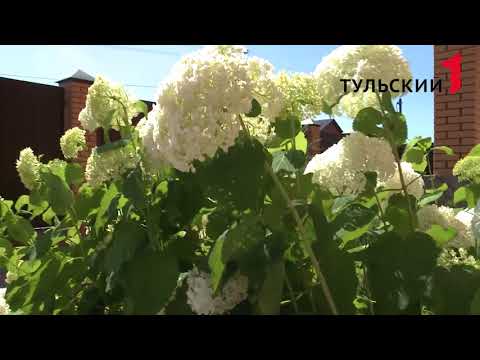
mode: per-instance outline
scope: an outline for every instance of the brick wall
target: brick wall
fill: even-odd
[[[65,130],[75,127],[81,127],[78,117],[80,112],[85,106],[88,89],[92,82],[84,80],[72,78],[68,78],[59,82],[59,86],[64,87],[64,126]],[[97,133],[87,132],[86,139],[87,137],[87,148],[79,154],[77,160],[84,167],[93,147],[97,146]]]
[[[434,153],[434,174],[441,176],[450,176],[457,160],[469,152],[473,145],[480,143],[480,109],[475,100],[480,94],[480,69],[477,65],[480,54],[480,46],[468,45],[434,45],[434,63],[435,79],[442,79],[442,92],[435,92],[434,99],[435,108],[434,139],[436,146],[445,145],[450,147],[455,151],[456,156],[448,156],[439,152]],[[450,83],[448,77],[448,70],[442,67],[440,63],[458,52],[462,54],[462,88],[455,94],[448,94],[448,88]]]

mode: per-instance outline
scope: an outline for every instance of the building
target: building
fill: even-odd
[[[334,119],[327,119],[323,120],[307,120],[302,122],[302,128],[307,140],[307,158],[310,159],[315,155],[323,152],[333,145],[337,143],[346,135],[338,124]]]

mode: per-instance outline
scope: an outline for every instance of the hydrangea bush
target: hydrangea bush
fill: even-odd
[[[209,46],[183,58],[160,87],[152,110],[100,76],[89,89],[86,105],[79,118],[85,131],[118,129],[122,138],[112,143],[107,134],[105,144],[92,150],[85,169],[75,162],[76,155],[86,147],[84,129],[71,129],[59,140],[65,159],[45,162],[28,147],[20,153],[17,165],[19,176],[29,193],[14,201],[0,199],[0,266],[7,270],[7,288],[0,291],[0,314],[187,314],[210,315],[251,314],[480,314],[480,265],[478,249],[480,180],[476,170],[480,165],[480,147],[475,147],[453,170],[463,182],[449,207],[438,203],[448,186],[426,188],[422,176],[426,172],[428,153],[435,150],[453,154],[448,147],[433,148],[431,138],[408,138],[406,119],[394,109],[390,93],[339,93],[340,79],[411,78],[408,64],[396,46],[342,46],[321,62],[313,74],[275,73],[272,65],[265,60],[248,57],[241,46]],[[307,161],[305,150],[298,142],[302,121],[322,113],[351,115],[354,131],[325,152]],[[137,126],[131,125],[131,118],[140,112],[144,117]],[[34,229],[33,222],[40,219],[48,226]],[[401,157],[399,147],[406,145]]]

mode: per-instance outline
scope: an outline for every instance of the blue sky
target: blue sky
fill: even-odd
[[[142,86],[128,86],[129,91],[144,100],[153,100],[157,85],[165,78],[173,64],[179,60],[181,56],[199,48],[197,45],[160,45],[156,46],[138,45],[113,46],[109,45],[76,46],[72,45],[64,46],[26,46],[22,45],[14,46],[0,45],[0,76],[41,83],[52,84],[57,80],[70,76],[79,68],[93,76],[101,74],[113,81],[125,84]],[[283,70],[299,72],[311,72],[322,59],[339,45],[246,45],[249,50],[249,55],[262,57],[268,60],[274,65],[276,70]],[[404,97],[403,111],[407,118],[409,129],[409,137],[418,136],[433,136],[433,93],[411,93]],[[433,79],[433,46],[417,45],[401,45],[404,55],[410,64],[414,79]],[[337,118],[338,122],[344,131],[350,131],[352,120],[347,118]],[[45,79],[21,77],[8,75],[24,75],[50,78]]]

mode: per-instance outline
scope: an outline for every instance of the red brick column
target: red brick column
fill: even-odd
[[[435,152],[433,166],[435,175],[446,176],[452,175],[452,169],[457,160],[469,152],[473,145],[480,143],[480,109],[477,103],[480,99],[480,68],[479,64],[480,46],[470,45],[434,45],[434,63],[435,79],[442,79],[442,91],[434,94],[435,113],[434,130],[434,138],[435,146],[447,145],[455,151],[456,156],[449,156],[440,152]],[[449,94],[448,90],[450,83],[448,72],[440,63],[458,52],[462,54],[462,88],[455,94]]]
[[[84,107],[86,102],[86,97],[89,87],[93,82],[94,79],[87,74],[80,71],[78,71],[73,76],[62,80],[57,83],[64,88],[64,126],[65,130],[75,127],[81,127],[78,117],[80,112]],[[97,134],[94,132],[87,132],[86,136],[87,140],[87,148],[79,154],[77,160],[84,167],[93,147],[97,146]]]

